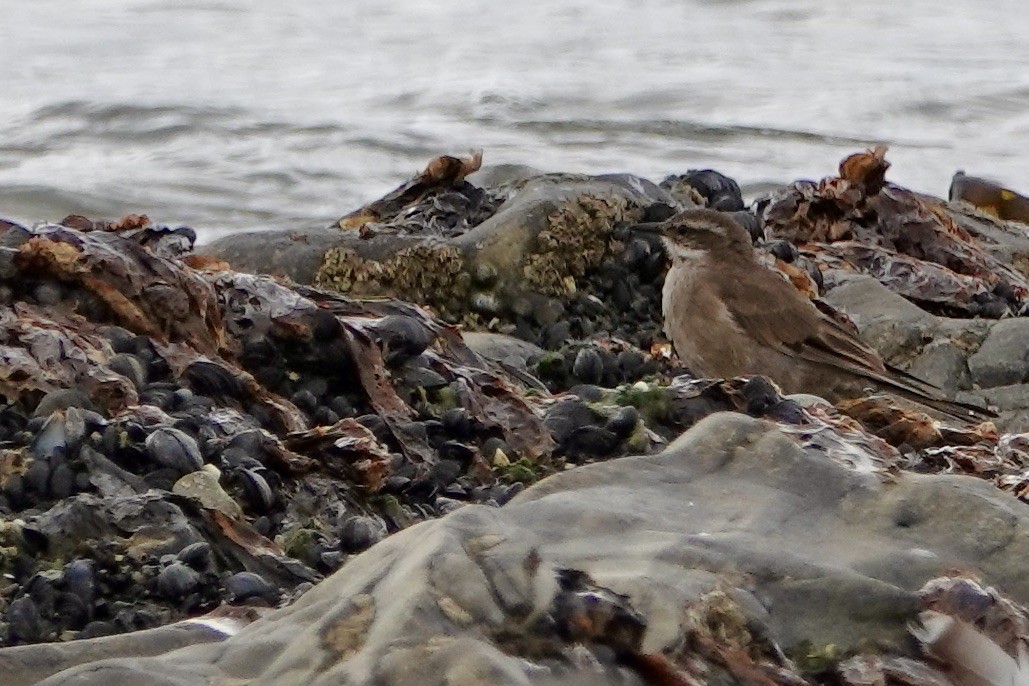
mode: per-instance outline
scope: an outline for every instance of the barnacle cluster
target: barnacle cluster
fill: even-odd
[[[524,261],[523,272],[526,281],[538,291],[548,295],[562,295],[574,292],[576,279],[586,274],[587,270],[600,264],[605,258],[622,249],[622,243],[612,237],[614,227],[619,223],[639,221],[643,215],[642,208],[621,197],[602,197],[586,193],[568,202],[547,216],[548,227],[537,235],[536,248]]]
[[[623,244],[612,236],[614,228],[618,223],[639,221],[643,210],[626,199],[583,194],[564,203],[548,215],[545,227],[537,235],[531,251],[507,270],[467,259],[460,249],[437,238],[429,238],[419,244],[401,249],[392,256],[381,261],[364,259],[352,248],[340,247],[327,251],[316,278],[318,285],[353,295],[388,295],[428,305],[449,319],[477,328],[491,328],[505,313],[507,303],[516,303],[528,293],[561,298],[575,293],[577,279],[623,248]]]
[[[355,295],[376,295],[387,294],[403,299],[440,307],[468,293],[471,280],[466,271],[464,259],[459,249],[439,241],[429,240],[400,250],[390,258],[382,261],[364,260],[351,248],[341,247],[327,251],[316,277],[316,283],[320,286]]]

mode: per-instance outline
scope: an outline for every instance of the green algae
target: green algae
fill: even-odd
[[[648,424],[665,424],[671,420],[674,404],[669,387],[639,383],[619,390],[614,401],[620,405],[630,405],[637,409]]]

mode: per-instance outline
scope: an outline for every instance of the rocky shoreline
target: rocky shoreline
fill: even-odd
[[[693,171],[655,183],[629,175],[543,174],[527,168],[478,169],[482,159],[437,158],[421,175],[321,232],[241,234],[196,249],[192,229],[157,226],[141,215],[110,222],[74,217],[30,228],[0,221],[0,568],[0,668],[18,683],[169,683],[564,683],[577,677],[613,683],[967,682],[931,655],[935,637],[909,627],[940,614],[1016,658],[1029,589],[1020,570],[1029,535],[1029,357],[1026,353],[1029,227],[886,183],[884,149],[844,159],[838,177],[796,182],[746,206],[735,182],[714,171]],[[749,230],[766,263],[856,331],[888,360],[966,401],[993,405],[996,421],[963,426],[879,395],[830,406],[808,396],[784,397],[765,379],[692,379],[663,336],[659,298],[667,262],[660,241],[631,228],[697,205],[729,213]]]

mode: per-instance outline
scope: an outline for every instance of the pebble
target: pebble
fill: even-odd
[[[33,289],[33,296],[39,305],[43,307],[55,307],[60,304],[64,297],[64,291],[60,285],[51,281],[47,281],[40,284]]]
[[[96,406],[86,394],[76,389],[59,389],[48,393],[42,398],[33,412],[33,416],[45,418],[59,410],[65,410],[73,406],[96,411]]]
[[[421,354],[434,340],[435,336],[421,321],[412,317],[400,315],[389,315],[376,323],[374,330],[381,340],[384,347],[386,360],[392,364],[398,364],[410,358]]]
[[[600,383],[604,374],[604,365],[599,353],[592,348],[582,348],[577,352],[572,368],[574,376],[584,383],[589,384],[596,384]]]
[[[273,508],[276,501],[275,494],[263,476],[257,471],[253,469],[244,469],[240,476],[244,496],[253,511],[261,513],[269,513]]]
[[[354,553],[360,552],[383,539],[387,534],[387,528],[382,519],[376,516],[356,515],[347,518],[342,524],[339,532],[341,549],[347,552]]]
[[[210,544],[205,541],[199,541],[186,546],[177,553],[176,558],[193,569],[199,572],[204,572],[211,571],[214,566],[214,560]]]
[[[43,620],[32,598],[23,596],[12,601],[7,609],[6,617],[9,627],[9,634],[13,643],[34,643],[44,639],[44,631]]]
[[[621,407],[605,424],[605,428],[620,439],[624,439],[631,435],[640,420],[640,416],[638,410],[632,406]]]
[[[279,592],[276,588],[257,573],[243,571],[232,575],[225,579],[223,583],[226,592],[231,602],[240,604],[259,599],[263,600],[270,604],[276,604],[279,599]]]
[[[146,383],[146,369],[141,361],[133,355],[126,353],[117,353],[109,360],[108,364],[112,370],[128,378],[135,388],[139,391],[143,389]]]
[[[164,568],[157,576],[156,585],[157,592],[166,598],[173,600],[180,600],[196,591],[201,584],[201,577],[196,571],[184,564],[176,562]]]

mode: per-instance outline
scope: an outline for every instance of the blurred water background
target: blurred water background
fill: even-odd
[[[276,0],[12,0],[4,3],[0,31],[0,215],[27,221],[56,220],[71,212],[110,218],[135,210],[162,223],[193,225],[207,239],[238,229],[322,226],[418,172],[432,156],[483,147],[486,163],[522,163],[553,171],[632,172],[656,180],[689,168],[712,167],[736,178],[750,193],[801,177],[816,178],[833,173],[841,156],[876,142],[891,146],[891,181],[943,196],[957,167],[1029,192],[1029,1],[908,0],[904,2],[836,0],[525,0],[503,3],[486,0],[315,0],[292,2]]]

